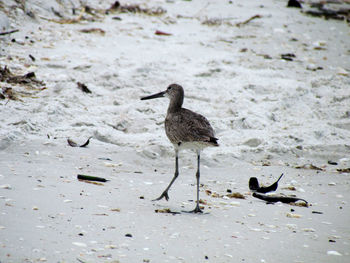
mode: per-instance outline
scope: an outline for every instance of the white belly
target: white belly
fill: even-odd
[[[203,142],[183,142],[179,145],[177,144],[173,144],[175,149],[179,150],[188,149],[198,150],[200,151],[209,146],[211,146],[207,143]]]

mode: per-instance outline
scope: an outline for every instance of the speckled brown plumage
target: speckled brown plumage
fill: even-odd
[[[165,128],[166,134],[169,139],[174,145],[178,145],[184,142],[197,142],[202,144],[204,149],[205,146],[218,146],[217,140],[214,136],[214,131],[209,122],[205,117],[199,114],[184,108],[182,106],[184,98],[184,92],[182,86],[175,84],[173,84],[168,87],[166,92],[168,97],[170,98],[170,101],[165,122]]]
[[[194,112],[184,108],[181,108],[176,111],[168,113],[165,120],[165,128],[166,134],[169,139],[174,145],[178,145],[184,142],[196,142],[203,143],[204,147],[207,143],[207,146],[218,146],[217,140],[214,136],[214,132],[208,120],[203,116]]]

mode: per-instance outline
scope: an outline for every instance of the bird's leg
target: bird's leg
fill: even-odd
[[[167,201],[169,200],[168,191],[178,176],[179,175],[178,160],[178,151],[176,148],[175,153],[175,171],[174,176],[168,186],[159,197],[153,200],[153,201],[157,201],[162,199],[164,197]]]
[[[197,170],[196,174],[197,188],[197,197],[196,206],[194,210],[188,212],[193,213],[203,213],[199,206],[199,194],[200,178],[200,152],[198,149],[197,154]]]

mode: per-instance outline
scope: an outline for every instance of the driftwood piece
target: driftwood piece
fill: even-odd
[[[77,177],[78,180],[86,180],[90,181],[105,182],[110,181],[104,178],[93,176],[86,175],[82,174],[78,174]]]

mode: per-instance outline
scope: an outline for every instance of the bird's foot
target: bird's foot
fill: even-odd
[[[182,212],[191,213],[203,213],[203,210],[201,210],[198,204],[197,205],[194,210],[188,211],[184,211]]]
[[[164,191],[159,197],[151,201],[158,201],[162,199],[163,198],[165,198],[167,202],[169,199],[168,192],[166,191]]]

